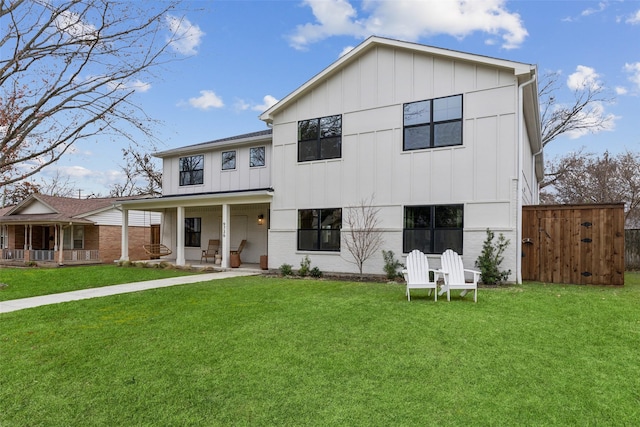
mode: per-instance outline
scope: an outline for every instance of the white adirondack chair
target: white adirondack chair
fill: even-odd
[[[403,272],[406,283],[406,292],[408,300],[410,301],[410,289],[434,289],[434,300],[437,301],[438,294],[437,291],[437,287],[438,271],[429,268],[428,259],[425,254],[418,250],[414,250],[407,255],[406,264],[406,268]],[[434,272],[433,280],[430,279],[430,272]],[[429,290],[429,295],[432,293]]]
[[[441,268],[445,283],[440,292],[441,296],[445,291],[447,294],[447,300],[450,301],[450,290],[462,290],[461,296],[465,296],[469,290],[474,290],[474,302],[477,302],[477,284],[481,273],[475,270],[465,269],[461,257],[454,251],[448,248],[441,256]],[[472,282],[466,282],[465,273],[472,274],[473,278]]]

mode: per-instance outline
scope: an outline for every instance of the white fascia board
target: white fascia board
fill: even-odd
[[[131,200],[118,202],[116,207],[124,207],[130,210],[156,210],[160,211],[167,208],[174,208],[179,206],[186,207],[190,207],[211,205],[234,204],[261,203],[271,203],[273,196],[273,190],[249,190],[251,191],[233,192],[209,193],[190,195],[176,195],[166,196],[150,199]]]
[[[152,153],[153,157],[163,158],[181,155],[188,155],[232,147],[236,147],[248,145],[253,145],[260,143],[270,144],[272,139],[272,135],[260,135],[246,138],[232,139],[220,141],[214,141],[186,146],[159,152]]]

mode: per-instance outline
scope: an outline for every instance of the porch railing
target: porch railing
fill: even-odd
[[[33,261],[53,261],[54,259],[54,251],[52,250],[31,250],[30,253],[30,260]]]
[[[99,250],[63,250],[63,261],[100,261],[99,254]]]
[[[2,249],[1,255],[3,260],[10,260],[23,261],[24,259],[24,249]]]

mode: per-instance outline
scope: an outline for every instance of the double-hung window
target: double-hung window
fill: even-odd
[[[185,247],[201,247],[201,218],[196,217],[194,218],[185,218]]]
[[[461,255],[463,250],[463,205],[435,205],[431,206],[404,206],[403,252],[408,253],[415,249],[419,250],[425,253],[441,253],[450,248]]]
[[[329,209],[304,209],[298,211],[298,250],[336,251],[340,251],[340,234],[342,226],[342,209],[338,208],[333,208]]]
[[[301,162],[326,159],[341,158],[341,152],[342,120],[342,115],[335,115],[309,120],[305,120],[298,122],[298,161]]]
[[[64,229],[63,236],[63,249],[84,249],[84,225],[74,225]]]
[[[462,95],[447,97],[404,104],[404,138],[403,147],[405,151],[445,146],[462,145]]]
[[[197,155],[195,156],[181,157],[179,160],[179,185],[182,186],[203,184],[204,155]]]
[[[224,151],[226,152],[222,152],[222,170],[232,170],[236,169],[236,151]]]

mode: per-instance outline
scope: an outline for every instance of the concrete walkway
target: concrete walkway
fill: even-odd
[[[199,274],[162,279],[107,286],[103,287],[86,289],[62,293],[5,301],[0,302],[0,313],[6,313],[39,306],[86,299],[140,291],[151,289],[194,283],[226,278],[255,275],[261,273],[248,271],[227,271],[222,272]]]

